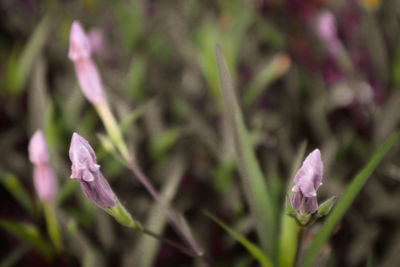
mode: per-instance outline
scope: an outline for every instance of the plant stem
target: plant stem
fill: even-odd
[[[158,193],[136,163],[132,158],[128,163],[129,169],[136,175],[138,179],[143,185],[151,195],[158,203],[162,208],[164,212],[171,221],[173,225],[176,230],[188,244],[195,253],[199,256],[203,256],[205,254],[186,231],[173,212],[161,199]]]
[[[113,143],[119,151],[124,161],[127,165],[130,170],[132,170],[142,184],[148,191],[151,195],[158,203],[160,205],[167,216],[171,221],[177,231],[188,244],[195,253],[199,256],[203,256],[204,253],[195,242],[191,237],[185,230],[172,211],[166,204],[164,204],[155,188],[152,185],[149,180],[144,174],[129,153],[126,144],[123,139],[123,137],[117,122],[110,109],[107,103],[103,102],[94,106],[103,122],[109,137]]]
[[[61,236],[58,224],[56,217],[54,204],[50,202],[44,202],[43,205],[45,217],[47,225],[48,234],[49,234],[51,240],[58,251],[61,249]]]
[[[305,227],[301,226],[298,226],[298,241],[297,250],[295,258],[295,265],[296,267],[299,259],[299,256],[301,251],[300,251],[302,247],[301,244],[302,246],[302,241],[305,231]]]
[[[194,258],[196,258],[199,256],[195,254],[190,250],[174,241],[171,240],[163,237],[145,228],[142,231],[143,233],[156,239],[168,245],[177,249],[183,253],[188,255]]]

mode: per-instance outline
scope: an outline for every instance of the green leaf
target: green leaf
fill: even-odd
[[[246,107],[251,106],[260,96],[263,92],[267,90],[269,85],[276,80],[286,73],[290,65],[290,59],[288,55],[284,54],[278,54],[261,70],[247,87],[244,94],[243,98],[243,102]]]
[[[11,251],[0,263],[0,267],[8,267],[17,266],[17,262],[22,258],[24,254],[28,251],[28,247],[25,245],[21,245]]]
[[[7,190],[18,202],[31,216],[33,216],[35,212],[35,207],[34,209],[33,201],[26,190],[24,188],[21,184],[18,178],[11,174],[7,173],[2,173],[0,178],[0,182]]]
[[[281,230],[279,238],[279,267],[293,267],[295,263],[295,259],[298,246],[298,238],[299,228],[298,224],[295,219],[284,213],[282,213],[281,218]],[[292,180],[297,170],[300,166],[304,157],[305,152],[306,148],[306,142],[303,142],[299,148],[292,166],[289,183],[288,183],[286,191],[289,191],[292,184]],[[286,210],[290,213],[295,213],[294,208],[293,210],[287,195],[285,205],[289,206]]]
[[[263,251],[257,246],[247,239],[242,235],[231,228],[210,213],[206,211],[203,211],[204,214],[216,223],[221,227],[232,237],[244,246],[253,257],[258,260],[262,267],[272,267],[273,265],[267,255],[263,253]]]
[[[317,218],[321,218],[328,215],[329,214],[331,210],[334,206],[336,202],[336,198],[337,197],[333,196],[319,205],[317,213]]]
[[[34,61],[36,57],[40,52],[46,42],[49,27],[50,23],[50,19],[47,14],[36,27],[33,33],[28,42],[24,48],[20,57],[16,61],[12,68],[9,68],[10,73],[6,76],[8,77],[7,84],[9,92],[14,95],[18,95],[22,90],[26,82],[32,67]]]
[[[173,144],[175,144],[180,134],[180,130],[177,128],[170,128],[156,137],[155,140],[152,141],[150,149],[150,153],[152,157],[158,161],[160,161],[163,159],[167,152]]]
[[[146,107],[145,105],[141,105],[137,107],[122,120],[120,124],[121,132],[124,134],[128,132],[133,128],[131,127],[135,121],[139,119],[144,113]]]
[[[17,222],[9,220],[2,219],[0,222],[0,227],[6,231],[12,234],[24,242],[31,245],[47,259],[51,259],[54,252],[52,248],[40,235],[38,229],[34,225],[26,223]]]
[[[131,96],[133,101],[139,101],[143,99],[145,95],[146,92],[143,87],[145,77],[146,67],[147,67],[146,63],[147,61],[141,56],[134,56],[134,57],[131,61],[131,62],[128,73],[126,77],[124,82],[124,86]]]
[[[341,199],[328,217],[318,233],[315,236],[305,257],[304,267],[309,267],[326,241],[328,240],[333,230],[342,218],[365,183],[375,169],[388,151],[400,137],[400,132],[397,132],[385,142],[371,158],[367,165],[358,173],[347,188]]]
[[[233,82],[226,67],[224,57],[220,48],[217,44],[216,49],[216,59],[219,72],[220,85],[223,98],[223,102],[225,107],[224,115],[229,124],[233,135],[235,155],[246,197],[256,225],[256,229],[262,246],[269,256],[275,255],[276,239],[276,214],[268,191],[267,190],[266,183],[253,150],[252,143],[249,137],[235,93]]]
[[[56,203],[59,205],[67,198],[73,193],[75,192],[78,187],[79,183],[74,180],[70,179],[68,179],[64,184],[61,189],[57,195]]]
[[[50,237],[50,238],[57,250],[60,250],[62,245],[62,238],[58,222],[56,217],[55,206],[51,203],[44,203],[44,210],[48,233]]]

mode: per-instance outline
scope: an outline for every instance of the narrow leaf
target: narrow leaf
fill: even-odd
[[[47,38],[49,25],[50,25],[50,19],[47,14],[41,21],[35,29],[32,35],[24,48],[23,52],[19,58],[16,63],[15,68],[8,76],[8,85],[10,92],[14,94],[18,94],[22,89],[26,82],[28,77],[34,61],[36,57],[40,52],[44,45]]]
[[[279,267],[293,267],[295,262],[296,253],[298,248],[298,238],[299,228],[298,224],[295,219],[284,213],[283,212],[281,216],[281,231],[279,239]],[[303,142],[300,146],[297,153],[294,161],[292,167],[289,179],[290,179],[286,189],[286,191],[289,191],[292,184],[292,180],[297,170],[300,166],[304,157],[306,146],[306,142]],[[285,205],[291,206],[287,197]]]
[[[12,234],[18,238],[22,241],[27,243],[36,248],[36,250],[42,254],[42,255],[48,259],[52,258],[53,251],[52,247],[41,237],[38,230],[34,225],[26,223],[17,222],[9,220],[2,219],[0,222],[0,227]]]
[[[7,190],[18,202],[31,216],[33,216],[35,211],[34,208],[33,202],[27,191],[25,189],[21,184],[18,178],[11,174],[7,173],[2,173],[0,177],[0,182]]]
[[[388,151],[400,137],[400,132],[397,132],[385,142],[371,158],[367,165],[357,174],[343,195],[341,199],[326,220],[320,230],[315,236],[305,257],[304,267],[309,267],[326,241],[328,240],[332,232],[349,208],[355,198],[360,191],[367,180]]]
[[[203,211],[206,216],[208,217],[216,223],[221,227],[232,237],[244,246],[253,257],[258,260],[262,267],[272,267],[273,265],[269,259],[267,255],[265,255],[261,249],[242,235],[231,228],[210,213],[206,211]]]
[[[270,256],[274,254],[276,243],[276,217],[269,194],[267,190],[266,183],[254,153],[251,141],[248,134],[236,96],[233,83],[226,66],[223,54],[220,47],[216,45],[216,59],[219,73],[220,85],[223,98],[223,102],[225,107],[224,115],[229,124],[234,140],[235,155],[246,197],[255,222],[257,231],[262,247]]]
[[[28,250],[28,247],[25,245],[20,245],[20,246],[14,249],[6,256],[4,258],[0,263],[0,267],[8,267],[17,266],[17,263],[23,256]]]
[[[287,54],[278,54],[260,71],[252,82],[248,86],[245,90],[245,95],[244,93],[243,99],[244,105],[248,107],[253,104],[268,87],[271,83],[278,79],[284,74],[286,73],[289,68],[291,63],[290,58]]]

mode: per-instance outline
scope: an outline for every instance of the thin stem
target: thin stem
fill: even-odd
[[[156,239],[166,244],[177,249],[183,253],[195,258],[199,257],[191,251],[193,250],[189,250],[185,247],[181,245],[176,242],[169,239],[163,237],[145,228],[142,231],[143,233]]]
[[[158,203],[160,205],[167,216],[172,222],[174,227],[177,231],[183,238],[188,244],[195,253],[199,256],[203,256],[204,253],[198,246],[195,242],[185,230],[172,211],[161,199],[158,193],[141,170],[134,160],[129,160],[128,165],[129,169],[136,175],[139,180],[148,191],[151,195]]]
[[[295,258],[296,266],[298,265],[299,259],[300,251],[302,247],[301,244],[302,246],[302,241],[305,231],[305,227],[303,226],[299,226],[298,233],[298,244]]]

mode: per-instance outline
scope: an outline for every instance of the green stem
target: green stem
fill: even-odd
[[[126,145],[123,139],[123,137],[118,125],[107,103],[102,102],[96,105],[95,106],[96,109],[103,122],[107,132],[111,140],[120,152],[122,156],[126,161],[130,161],[130,156]]]
[[[57,221],[56,217],[54,204],[51,202],[44,202],[43,205],[45,218],[46,220],[48,233],[52,242],[57,250],[61,250],[61,235]]]
[[[163,237],[149,230],[144,228],[142,231],[143,233],[156,239],[170,246],[175,248],[181,252],[194,258],[195,258],[199,257],[190,250],[178,243],[169,239]]]

